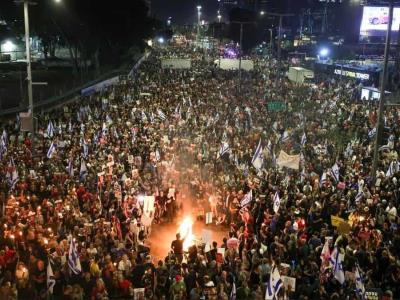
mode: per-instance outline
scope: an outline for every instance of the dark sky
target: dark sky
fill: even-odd
[[[154,14],[160,19],[166,21],[168,17],[172,17],[172,21],[178,22],[179,24],[192,23],[197,20],[197,5],[202,5],[202,11],[205,15],[205,19],[209,21],[213,18],[216,19],[218,7],[218,3],[217,0],[152,0],[152,14]]]

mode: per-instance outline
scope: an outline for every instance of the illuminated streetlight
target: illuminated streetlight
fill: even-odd
[[[4,52],[11,52],[15,50],[15,44],[9,40],[7,40],[4,44],[3,42],[2,48]]]
[[[265,11],[260,11],[260,15],[263,16],[265,13]]]

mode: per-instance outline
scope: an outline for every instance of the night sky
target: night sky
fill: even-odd
[[[217,0],[152,0],[152,13],[157,17],[162,20],[167,20],[168,17],[172,17],[172,22],[176,22],[180,24],[192,23],[197,20],[197,10],[196,6],[200,4],[203,8],[201,12],[205,14],[205,19],[209,21],[216,18],[217,14],[218,6]]]

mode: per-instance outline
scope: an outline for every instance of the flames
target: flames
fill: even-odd
[[[194,240],[193,231],[193,221],[191,217],[185,217],[179,227],[178,232],[183,240],[183,250],[186,251],[187,251],[189,247],[193,245]]]

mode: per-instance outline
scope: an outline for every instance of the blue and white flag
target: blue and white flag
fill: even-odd
[[[276,214],[278,212],[280,207],[280,202],[281,202],[280,200],[279,193],[277,190],[273,198],[273,209]]]
[[[280,289],[283,285],[279,271],[277,266],[274,265],[270,275],[270,279],[267,283],[266,290],[265,300],[277,300],[278,298],[278,294]]]
[[[158,163],[161,159],[161,158],[158,148],[155,152],[155,158]]]
[[[392,150],[394,147],[395,136],[392,134],[391,134],[388,139],[387,146],[390,147],[388,148]]]
[[[47,135],[50,139],[51,138],[54,136],[54,131],[55,131],[53,123],[50,120],[47,127]]]
[[[53,289],[56,282],[55,279],[51,265],[50,259],[49,258],[47,269],[47,291],[51,294],[53,294]]]
[[[364,281],[362,275],[362,273],[358,265],[356,267],[355,273],[356,287],[356,291],[357,295],[359,295],[361,299],[364,299],[365,293],[365,288]]]
[[[223,142],[221,145],[220,149],[218,153],[217,159],[221,158],[224,154],[228,153],[230,149],[229,144],[227,142]]]
[[[343,254],[339,251],[338,247],[335,247],[331,254],[330,261],[331,268],[335,279],[342,284],[344,283],[345,279],[345,277],[343,267],[344,254]]]
[[[326,172],[323,172],[323,173],[320,180],[320,187],[324,186],[327,180],[327,176]]]
[[[390,164],[388,169],[386,173],[386,177],[392,177],[395,173],[399,172],[400,166],[398,161],[392,161]]]
[[[375,136],[377,130],[375,126],[373,129],[368,132],[368,138],[371,139]]]
[[[104,138],[108,133],[108,128],[106,123],[104,122],[103,121],[102,128],[102,137]]]
[[[251,190],[246,194],[245,194],[240,203],[241,208],[245,207],[251,203],[253,198],[252,194],[252,190]]]
[[[7,174],[6,176],[7,180],[10,190],[13,190],[16,184],[19,180],[19,178],[18,171],[13,158],[11,158],[9,163],[8,168]]]
[[[83,152],[83,157],[86,159],[88,157],[89,153],[89,146],[84,138],[82,142]]]
[[[85,181],[87,174],[88,176],[88,171],[84,160],[82,158],[80,168],[80,179],[81,181]]]
[[[339,168],[336,162],[332,167],[330,172],[330,176],[336,181],[334,182],[339,182]]]
[[[71,238],[69,250],[68,255],[68,265],[72,273],[77,274],[81,273],[81,266],[79,256],[77,251],[77,247],[74,238]]]
[[[347,145],[346,149],[345,150],[344,155],[346,158],[350,158],[352,156],[353,152],[352,146],[350,142]]]
[[[56,146],[54,142],[52,142],[48,150],[47,154],[47,158],[51,159],[54,154],[56,151]]]
[[[165,120],[167,119],[166,115],[159,109],[158,108],[157,112],[160,119],[164,121]]]
[[[258,170],[260,170],[261,169],[264,162],[263,152],[263,148],[261,143],[261,139],[260,139],[257,147],[252,159],[252,165]]]
[[[282,143],[284,143],[289,140],[290,137],[288,132],[287,131],[286,129],[282,135],[281,134],[280,141]]]
[[[74,176],[73,160],[71,157],[68,161],[68,168],[67,166],[69,176],[72,177]]]
[[[8,136],[6,130],[4,129],[2,133],[1,140],[2,143],[6,146],[8,143]]]
[[[301,139],[301,143],[302,147],[304,147],[307,141],[307,138],[305,133],[304,132]]]

